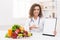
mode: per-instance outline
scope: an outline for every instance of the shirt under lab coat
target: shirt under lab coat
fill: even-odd
[[[38,17],[36,21],[33,17],[32,18],[28,18],[25,23],[24,27],[25,27],[25,30],[33,32],[32,31],[35,31],[35,32],[43,32],[43,28],[44,28],[44,18],[43,17],[42,18]],[[29,27],[33,25],[36,25],[36,27],[38,27],[37,29],[32,29],[32,30],[29,30]],[[38,24],[38,22],[40,23]],[[31,20],[31,19],[33,19]],[[32,20],[34,20],[32,21]],[[33,22],[34,21],[34,22]]]

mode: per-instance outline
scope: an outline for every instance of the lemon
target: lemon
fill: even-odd
[[[28,32],[28,37],[32,36],[32,33]]]

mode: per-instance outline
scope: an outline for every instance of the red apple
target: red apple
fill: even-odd
[[[25,35],[23,36],[25,36],[29,35],[28,34],[27,30],[26,32],[25,30],[23,34]]]
[[[26,32],[25,30],[24,33],[28,34],[27,30]]]
[[[16,29],[15,33],[18,34],[20,31],[20,29]]]
[[[17,38],[18,35],[14,32],[13,32],[11,37],[13,38]]]

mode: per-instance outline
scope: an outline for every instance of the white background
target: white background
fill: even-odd
[[[15,23],[20,23],[20,20],[23,20],[24,18],[15,18],[13,17],[13,13],[14,13],[13,8],[14,5],[13,6],[14,2],[13,2],[14,0],[0,0],[0,29],[5,27],[1,27],[2,25],[11,25]],[[59,12],[60,11],[60,1],[59,0],[57,0],[57,18],[58,18],[58,21],[57,21],[57,32],[60,32],[60,12]],[[34,1],[34,0],[31,0]],[[16,0],[15,0],[16,1]],[[16,11],[16,10],[15,10]],[[25,14],[24,15],[25,15]]]

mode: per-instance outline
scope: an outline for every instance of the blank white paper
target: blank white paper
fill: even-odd
[[[43,33],[46,34],[54,35],[54,31],[56,26],[56,19],[54,18],[46,18],[44,24],[44,29]]]

